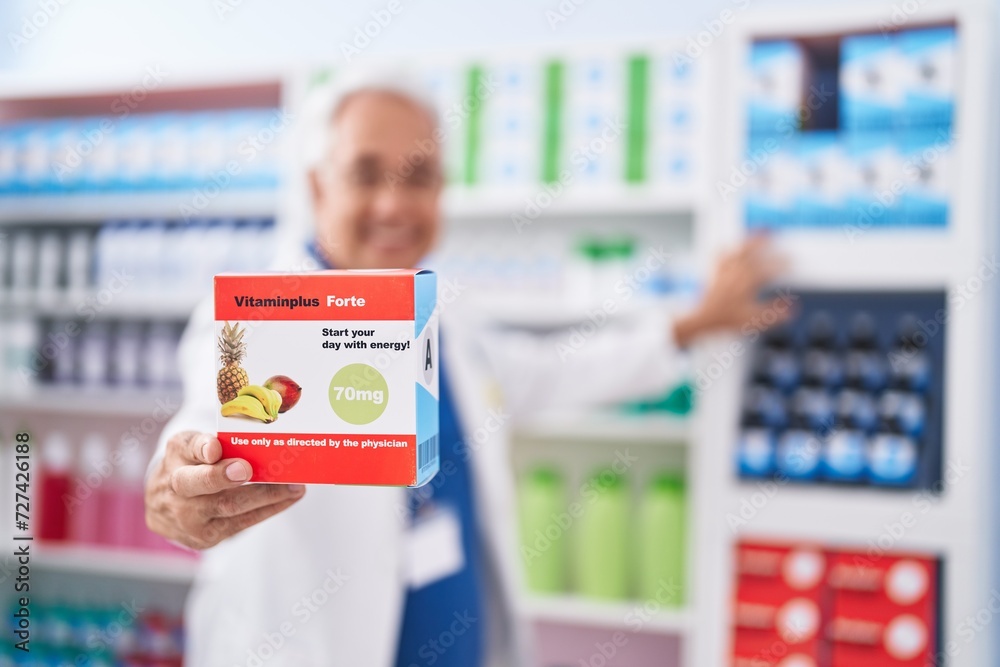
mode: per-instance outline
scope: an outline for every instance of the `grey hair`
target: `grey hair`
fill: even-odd
[[[335,118],[350,99],[359,94],[368,92],[389,94],[403,99],[411,103],[427,115],[436,131],[440,128],[440,117],[435,103],[423,86],[418,83],[419,78],[416,73],[399,69],[375,69],[351,68],[309,92],[303,107],[303,129],[308,140],[300,147],[302,158],[307,168],[314,168],[322,162],[335,138]]]
[[[440,116],[435,104],[428,92],[419,84],[420,78],[416,73],[398,69],[353,68],[338,73],[331,80],[315,87],[306,94],[296,114],[295,133],[291,139],[293,177],[284,190],[281,211],[278,217],[279,239],[273,269],[286,270],[293,267],[300,271],[301,253],[304,242],[314,237],[315,233],[308,183],[310,172],[324,162],[335,139],[336,130],[334,120],[349,99],[363,92],[387,93],[407,100],[426,113],[433,123],[435,137],[442,137]]]

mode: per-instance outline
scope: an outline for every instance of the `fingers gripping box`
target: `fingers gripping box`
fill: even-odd
[[[225,456],[246,459],[253,468],[252,481],[261,482],[419,486],[430,480],[438,470],[438,322],[435,273],[423,270],[388,270],[380,271],[326,271],[311,273],[230,274],[215,276],[215,301],[218,407],[218,436]]]

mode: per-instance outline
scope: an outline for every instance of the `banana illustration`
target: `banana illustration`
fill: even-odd
[[[251,396],[257,399],[264,407],[267,413],[272,417],[271,421],[277,419],[278,413],[282,403],[281,395],[278,392],[259,385],[248,385],[238,390],[238,396]]]
[[[265,407],[262,402],[252,395],[242,395],[222,405],[221,410],[222,416],[226,416],[241,415],[257,419],[265,423],[272,423],[274,419]]]

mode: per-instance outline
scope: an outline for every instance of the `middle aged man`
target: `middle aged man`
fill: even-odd
[[[188,663],[193,667],[346,665],[352,667],[521,665],[523,646],[511,615],[511,596],[520,584],[507,439],[510,416],[556,405],[582,408],[660,393],[678,380],[678,350],[705,332],[736,330],[776,304],[758,304],[756,294],[779,268],[758,239],[729,254],[720,264],[700,304],[691,313],[673,321],[655,309],[607,324],[573,354],[560,359],[553,338],[492,327],[465,308],[465,294],[442,306],[441,473],[424,489],[320,486],[256,485],[248,462],[222,458],[215,432],[214,326],[211,302],[202,304],[191,321],[183,345],[185,405],[167,427],[150,467],[146,489],[146,519],[151,529],[187,547],[207,550],[187,607]],[[310,245],[286,269],[415,267],[433,247],[440,233],[441,157],[435,140],[436,116],[420,95],[403,84],[373,79],[331,92],[317,141],[323,150],[308,175],[316,228]],[[408,561],[419,558],[439,576],[416,586],[407,575]],[[416,547],[415,534],[437,525],[431,549]],[[423,147],[423,158],[402,169],[415,147]]]

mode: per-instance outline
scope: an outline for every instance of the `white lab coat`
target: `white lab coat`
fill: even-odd
[[[398,511],[406,494],[401,488],[311,485],[302,500],[289,509],[206,550],[186,607],[187,646],[185,663],[191,667],[391,667],[397,645],[405,587],[402,572],[404,526]],[[597,327],[582,327],[574,352],[561,359],[555,343],[568,341],[567,332],[547,335],[496,326],[467,306],[467,293],[440,305],[445,361],[471,456],[481,538],[487,560],[489,618],[476,621],[488,624],[488,665],[524,665],[528,641],[516,622],[516,591],[521,587],[515,524],[515,500],[508,448],[511,416],[549,407],[596,405],[660,393],[678,379],[679,361],[671,341],[667,313],[650,310]],[[210,298],[197,309],[182,340],[181,356],[185,393],[184,405],[165,429],[151,467],[161,455],[168,435],[184,430],[216,432],[215,354],[213,309]],[[291,266],[310,268],[309,260],[301,258]]]

